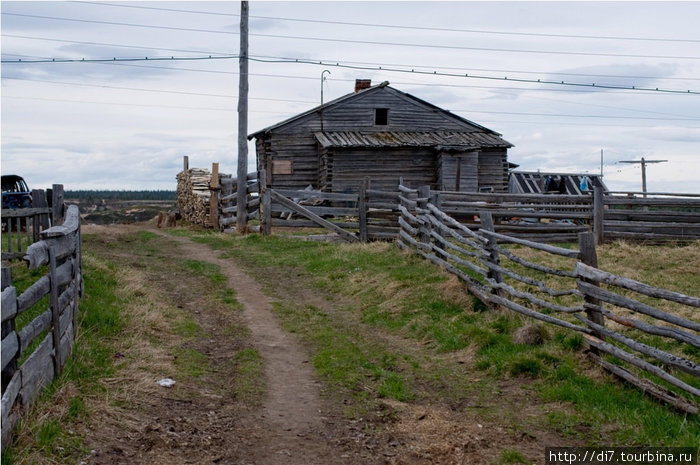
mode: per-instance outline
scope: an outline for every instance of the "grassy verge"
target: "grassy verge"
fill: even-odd
[[[213,309],[234,314],[241,308],[233,292],[221,290],[222,275],[218,269],[204,262],[192,261],[174,255],[170,241],[150,232],[141,232],[113,237],[83,235],[83,252],[85,295],[79,306],[79,331],[73,351],[62,376],[49,385],[35,405],[22,416],[13,445],[2,455],[2,464],[75,464],[91,453],[85,438],[87,430],[109,437],[111,427],[118,431],[122,427],[117,419],[127,411],[133,411],[127,417],[131,422],[140,401],[148,398],[158,388],[156,381],[167,376],[178,381],[168,395],[188,402],[202,390],[251,405],[258,404],[264,393],[263,366],[255,351],[246,347],[247,329],[232,316],[220,325],[202,325],[195,317],[199,311]],[[225,367],[214,367],[206,344],[214,339],[232,349]],[[15,281],[21,291],[42,275],[19,267],[14,273]],[[107,418],[95,430],[94,421]],[[197,298],[191,299],[181,286]],[[230,383],[240,378],[246,381]]]
[[[126,300],[118,295],[118,285],[114,268],[104,265],[89,254],[84,254],[85,296],[80,305],[80,333],[61,377],[48,386],[35,405],[19,422],[16,442],[6,450],[2,457],[3,465],[14,463],[40,463],[48,457],[57,462],[69,461],[86,452],[79,436],[71,433],[71,428],[86,417],[89,411],[85,399],[105,390],[100,380],[114,376],[115,370],[113,355],[118,345],[118,337],[125,324],[121,308]],[[13,280],[21,286],[32,280],[32,272],[23,278],[18,267]]]
[[[534,343],[515,343],[514,334],[533,322],[507,311],[490,310],[465,294],[461,286],[451,277],[418,258],[401,253],[390,244],[336,245],[253,235],[243,238],[204,233],[178,232],[222,250],[251,269],[258,279],[267,283],[267,291],[279,299],[275,309],[288,330],[298,333],[311,346],[313,365],[345,403],[348,415],[362,415],[379,407],[382,397],[407,402],[445,402],[452,405],[478,405],[480,415],[502,422],[503,408],[522,409],[525,395],[534,391],[537,415],[527,419],[517,418],[510,420],[518,429],[544,428],[579,444],[688,446],[700,443],[700,424],[697,417],[680,414],[608,376],[586,360],[582,337],[550,327],[537,329],[541,334]],[[644,280],[647,272],[653,275],[659,249],[637,247],[628,259],[635,263],[638,279]],[[607,269],[623,274],[626,256],[615,249],[601,251],[601,263],[616,265]],[[327,304],[311,304],[298,298],[298,293],[289,286],[305,286],[326,295]]]

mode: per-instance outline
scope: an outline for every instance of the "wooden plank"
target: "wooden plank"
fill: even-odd
[[[358,194],[353,194],[324,192],[316,190],[303,190],[281,189],[275,189],[279,194],[289,198],[304,200],[309,199],[336,201],[358,202]]]
[[[664,289],[657,288],[632,279],[626,278],[580,263],[576,267],[576,273],[580,276],[595,280],[634,291],[647,296],[659,298],[695,307],[700,309],[700,298],[690,296],[680,293]],[[699,331],[700,325],[694,328]]]
[[[695,347],[700,348],[700,338],[698,336],[673,327],[652,325],[642,321],[622,316],[615,313],[601,306],[597,306],[592,309],[602,312],[605,317],[610,319],[621,325],[640,330],[650,334],[672,338],[678,341],[686,343]],[[590,306],[591,304],[585,303],[584,306]]]
[[[29,269],[34,270],[42,266],[48,264],[49,258],[49,248],[53,249],[56,255],[59,260],[74,253],[76,249],[78,240],[78,233],[77,230],[62,236],[57,236],[34,243],[28,247],[23,259],[27,262]]]
[[[52,334],[48,334],[37,348],[20,367],[22,382],[22,387],[20,391],[20,396],[22,404],[26,406],[31,404],[44,386],[48,384],[54,377],[54,371],[53,356],[54,348]]]
[[[51,324],[52,313],[50,309],[48,309],[35,318],[32,322],[25,326],[19,331],[20,351],[20,355],[24,353],[29,345],[44,331],[50,328]]]
[[[689,393],[700,397],[700,389],[694,387],[671,375],[660,368],[625,351],[613,345],[603,341],[590,334],[584,334],[584,338],[588,344],[603,352],[605,352],[657,376],[675,386]]]
[[[350,242],[356,242],[360,240],[356,236],[329,222],[314,213],[279,194],[275,190],[271,189],[270,190],[271,199],[275,202],[277,202],[303,216],[304,216],[318,224],[337,233],[346,240]]]
[[[2,415],[2,432],[1,436],[2,444],[3,453],[11,441],[12,435],[15,429],[16,423],[19,417],[15,409],[13,409],[19,394],[19,390],[21,386],[21,372],[15,372],[2,395],[1,407]]]
[[[688,373],[700,379],[700,366],[691,361],[659,349],[636,341],[623,335],[599,325],[592,321],[580,315],[573,315],[578,319],[596,331],[601,333],[608,337],[621,343],[632,349],[657,359],[666,365],[671,365]]]
[[[576,250],[566,249],[559,247],[539,243],[522,239],[515,238],[498,233],[492,232],[485,229],[479,229],[479,231],[487,236],[493,237],[501,241],[514,243],[527,246],[536,249],[545,251],[552,254],[576,259],[580,259],[580,252]]]
[[[6,321],[15,317],[18,313],[16,290],[15,286],[9,286],[2,291],[1,304],[1,308],[2,324]]]
[[[661,310],[633,299],[622,296],[583,281],[578,281],[579,290],[586,295],[614,305],[626,308],[658,319],[670,323],[672,323],[685,328],[700,331],[700,323],[695,322]]]
[[[2,422],[3,430],[10,412],[18,396],[21,385],[21,374],[18,370],[12,377],[2,395],[1,405],[2,415]]]
[[[41,208],[36,208],[14,209],[2,209],[1,214],[3,218],[20,218],[33,217],[39,215],[52,213],[52,210],[46,206]]]
[[[4,371],[7,366],[15,359],[19,352],[19,342],[17,334],[14,330],[12,332],[2,339],[1,345],[2,357],[2,370]]]
[[[64,207],[65,209],[64,200],[64,186],[61,184],[52,184],[52,225],[60,225],[64,223]]]
[[[18,313],[21,313],[35,304],[49,293],[51,285],[49,276],[44,276],[36,281],[17,298]]]
[[[65,221],[59,225],[56,225],[42,232],[41,236],[45,239],[67,235],[78,230],[80,225],[80,213],[78,208],[76,205],[72,205],[66,210]]]
[[[588,356],[594,361],[610,372],[627,382],[639,388],[644,392],[662,401],[667,403],[684,412],[694,414],[698,414],[698,406],[672,392],[657,385],[648,380],[640,378],[624,368],[605,361],[595,354],[589,352]]]
[[[497,245],[497,249],[501,255],[505,255],[508,259],[525,267],[533,269],[545,273],[558,276],[572,278],[576,278],[577,274],[573,271],[561,270],[536,263],[518,256],[512,252]]]

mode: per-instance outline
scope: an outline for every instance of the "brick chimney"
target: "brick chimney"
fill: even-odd
[[[356,79],[354,92],[356,93],[369,88],[371,87],[371,79]]]

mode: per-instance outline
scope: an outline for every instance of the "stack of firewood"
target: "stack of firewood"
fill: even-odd
[[[177,202],[182,218],[193,223],[203,225],[207,227],[211,227],[210,210],[210,199],[211,195],[210,188],[212,174],[208,169],[193,168],[180,172],[177,176]]]

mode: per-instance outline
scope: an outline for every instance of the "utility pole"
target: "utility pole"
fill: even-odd
[[[642,178],[642,191],[645,198],[647,193],[646,176],[646,164],[653,163],[660,163],[669,161],[667,160],[646,160],[643,156],[640,160],[619,161],[619,163],[637,164],[641,164]]]
[[[248,125],[247,117],[248,109],[248,92],[249,88],[248,81],[248,26],[249,6],[247,1],[241,1],[240,38],[239,71],[238,125],[238,152],[237,175],[237,211],[236,218],[237,232],[241,234],[245,234],[247,223],[247,206],[246,202],[247,192],[247,175],[248,143],[247,139]]]

